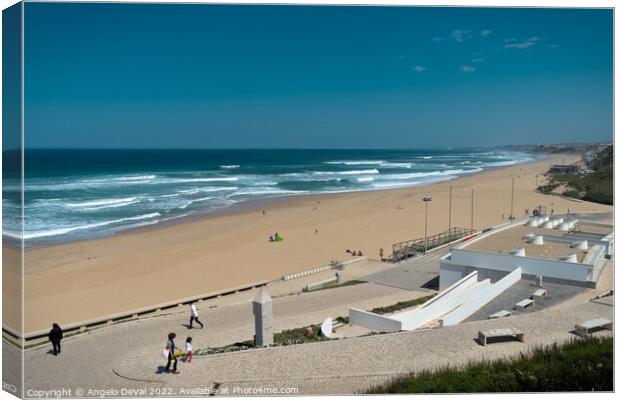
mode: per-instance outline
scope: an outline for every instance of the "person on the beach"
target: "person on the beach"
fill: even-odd
[[[192,329],[193,325],[193,322],[196,321],[201,327],[201,329],[204,328],[204,324],[198,319],[198,311],[194,301],[192,302],[190,306],[190,310],[191,314],[189,324],[189,329]]]
[[[168,361],[165,370],[166,374],[171,372],[174,374],[178,374],[177,367],[177,359],[175,355],[176,350],[177,350],[176,346],[174,342],[174,338],[176,337],[176,333],[168,333],[168,339],[166,347],[168,351]],[[169,370],[172,365],[172,371]]]
[[[186,355],[185,360],[186,362],[191,363],[192,359],[192,337],[187,337],[186,340],[185,345]]]
[[[63,332],[61,328],[57,323],[53,323],[53,326],[48,335],[49,339],[51,342],[53,346],[53,351],[55,356],[57,356],[61,351],[61,341],[63,338]]]

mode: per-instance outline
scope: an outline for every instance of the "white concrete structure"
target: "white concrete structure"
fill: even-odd
[[[581,241],[573,242],[571,245],[571,247],[579,250],[588,250],[588,242],[585,240]]]
[[[442,325],[455,325],[466,319],[515,283],[521,278],[521,271],[518,267],[516,270],[508,274],[493,285],[489,279],[478,281],[478,272],[473,272],[460,279],[449,287],[441,291],[438,295],[421,305],[417,308],[388,316],[384,316],[353,308],[349,308],[349,322],[370,329],[383,332],[390,332],[416,329],[435,321]]]
[[[473,314],[496,297],[502,293],[521,279],[521,269],[518,268],[483,291],[477,294],[474,298],[446,315],[442,319],[442,326],[456,325],[464,320]]]
[[[553,223],[550,221],[546,221],[542,226],[543,228],[548,229],[552,229],[553,227]]]
[[[567,253],[560,257],[560,260],[570,262],[577,263],[577,255],[574,253]]]
[[[527,233],[522,236],[530,245],[544,246],[546,241],[566,243],[567,247],[573,245],[575,249],[587,252],[582,262],[578,262],[579,258],[574,252],[558,260],[547,258],[529,257],[513,250],[510,254],[470,250],[466,247],[477,241],[484,241],[486,237],[508,230],[516,226],[502,225],[488,232],[483,233],[474,241],[466,242],[452,249],[450,255],[440,260],[440,290],[448,287],[474,270],[495,277],[499,273],[508,273],[520,267],[523,274],[533,279],[540,277],[550,281],[589,287],[596,287],[596,282],[605,263],[605,256],[609,257],[613,249],[613,233],[609,235],[585,232],[572,232],[562,236],[550,235],[541,235],[533,232]],[[563,218],[550,219],[551,223],[567,223],[571,228],[579,224],[576,220],[572,219],[565,222]],[[515,244],[519,243],[517,237]]]
[[[516,256],[507,254],[488,253],[461,249],[453,249],[450,257],[442,260],[440,264],[440,290],[446,285],[450,285],[472,270],[485,270],[510,272],[517,268],[521,268],[523,273],[532,276],[540,275],[546,278],[554,278],[561,280],[584,282],[589,282],[592,278],[593,265],[555,260]]]
[[[257,346],[269,346],[273,344],[273,323],[272,300],[265,288],[261,287],[257,296],[253,301],[253,311],[255,322],[255,342]]]
[[[333,330],[333,321],[331,317],[327,317],[329,318],[325,319],[321,326],[320,330],[322,335],[325,337],[331,338]]]
[[[511,256],[512,255],[519,256],[526,256],[525,248],[515,248],[510,251]]]
[[[543,236],[539,235],[533,235],[528,241],[529,244],[539,245],[543,245],[544,243],[544,241]]]
[[[538,218],[533,218],[535,219],[531,219],[525,224],[528,226],[533,227],[537,227],[539,226],[541,222]]]

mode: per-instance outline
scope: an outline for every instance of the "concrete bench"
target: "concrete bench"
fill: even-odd
[[[524,334],[520,331],[516,329],[512,328],[501,328],[499,329],[493,329],[486,331],[479,331],[478,338],[481,345],[486,346],[488,338],[509,337],[514,337],[520,342],[524,343]]]
[[[583,337],[587,336],[591,334],[593,330],[606,329],[611,330],[613,326],[613,322],[603,318],[597,318],[595,319],[589,320],[579,324],[575,324],[575,331],[578,335]]]
[[[511,316],[512,314],[511,312],[506,310],[503,310],[488,316],[490,317],[487,318],[492,319],[496,319]]]
[[[538,289],[532,294],[531,299],[534,300],[539,299],[543,297],[547,296],[547,290],[545,289]]]
[[[530,299],[525,299],[517,303],[516,304],[516,309],[521,311],[525,310],[525,308],[532,306],[532,307],[535,305],[534,300]]]

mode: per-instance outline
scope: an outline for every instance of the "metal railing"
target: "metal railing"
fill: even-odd
[[[475,230],[471,229],[454,227],[438,234],[433,235],[426,238],[420,238],[393,244],[392,249],[392,255],[389,261],[396,262],[401,261],[408,258],[413,257],[420,253],[424,254],[426,251],[454,241],[463,238],[476,232]]]

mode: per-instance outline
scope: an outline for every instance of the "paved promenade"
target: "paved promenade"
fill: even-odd
[[[181,364],[182,373],[176,376],[158,374],[148,368],[158,361],[156,357],[129,357],[140,362],[124,362],[117,367],[118,373],[129,378],[160,382],[165,387],[171,387],[177,390],[194,386],[198,382],[208,382],[231,394],[239,393],[240,388],[296,388],[300,394],[326,394],[351,393],[365,390],[372,384],[378,383],[403,373],[435,368],[447,364],[455,366],[476,360],[501,358],[542,345],[567,341],[574,337],[571,331],[577,323],[596,317],[613,318],[612,297],[568,307],[547,310],[501,320],[485,320],[445,328],[339,340],[331,342],[262,349],[226,354],[196,357],[192,364]],[[479,330],[505,327],[514,327],[526,333],[526,343],[512,342],[502,342],[483,347],[475,341]],[[606,331],[598,334],[607,335],[612,332]]]
[[[126,396],[121,390],[145,389],[144,395],[203,395],[217,387],[219,394],[330,394],[363,392],[370,386],[384,382],[399,374],[447,365],[461,365],[469,361],[510,356],[536,346],[569,340],[575,336],[570,333],[576,323],[597,317],[613,319],[613,296],[593,301],[587,300],[612,286],[612,260],[605,269],[599,289],[586,291],[578,296],[546,310],[495,320],[474,321],[446,328],[344,339],[320,343],[252,350],[226,354],[194,357],[192,364],[179,363],[180,375],[161,374],[165,361],[160,355],[167,333],[173,331],[177,333],[177,344],[182,347],[185,337],[192,335],[195,349],[224,345],[253,338],[253,320],[250,301],[257,292],[245,292],[199,304],[201,320],[206,324],[205,329],[189,330],[186,326],[189,314],[185,307],[166,315],[141,319],[107,327],[66,339],[61,357],[53,357],[47,344],[25,351],[26,388],[45,390],[67,388],[80,396],[89,396],[88,389],[110,389],[107,395]],[[427,295],[428,291],[413,291],[376,283],[367,283],[309,293],[287,294],[298,290],[306,283],[293,281],[272,286],[275,332],[321,322],[327,317],[346,316],[350,305],[365,310]],[[480,329],[512,327],[524,330],[527,343],[505,342],[482,347],[475,340]],[[369,263],[353,275],[364,276],[381,271],[385,266],[380,263]],[[16,359],[20,354],[11,346],[3,343],[5,357]],[[284,388],[279,392],[268,392],[261,388]],[[311,282],[324,279],[320,277],[307,279]],[[90,392],[93,397],[101,392]],[[399,268],[408,268],[404,263]]]
[[[208,301],[200,305],[200,319],[206,324],[205,329],[188,329],[189,310],[185,306],[176,313],[164,316],[141,319],[104,328],[63,340],[63,354],[58,357],[51,356],[49,345],[30,349],[25,352],[26,372],[26,387],[41,389],[64,387],[84,387],[86,382],[90,382],[93,386],[118,388],[129,386],[142,387],[144,382],[122,379],[113,372],[123,365],[132,364],[138,369],[145,368],[144,372],[153,375],[154,380],[159,380],[162,376],[155,373],[164,360],[160,354],[168,332],[177,332],[177,345],[183,345],[186,335],[194,337],[194,348],[225,345],[236,341],[253,339],[253,318],[250,301],[246,300],[237,303],[208,308]],[[347,316],[349,305],[365,309],[388,305],[422,296],[427,294],[383,286],[366,283],[346,287],[273,298],[274,332],[322,322],[326,317]],[[9,345],[3,343],[3,349],[16,357],[18,353]]]

